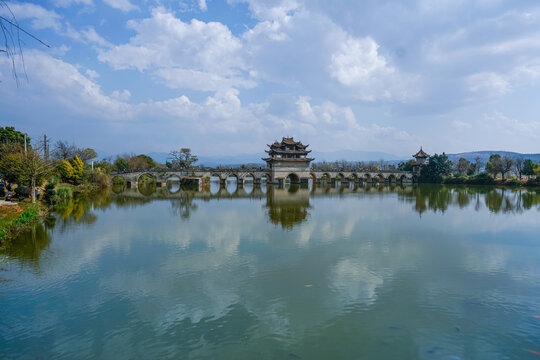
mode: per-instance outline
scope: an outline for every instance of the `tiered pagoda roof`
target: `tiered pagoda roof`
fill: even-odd
[[[263,160],[268,161],[272,160],[289,161],[311,161],[315,159],[309,158],[305,157],[312,151],[306,149],[309,145],[307,144],[305,145],[300,142],[302,141],[294,141],[294,137],[283,137],[281,142],[275,141],[272,145],[267,145],[270,149],[265,151],[271,157],[267,158],[263,158]]]
[[[424,152],[422,148],[422,146],[419,151],[416,154],[412,155],[412,157],[417,158],[426,158],[430,157],[430,155]]]

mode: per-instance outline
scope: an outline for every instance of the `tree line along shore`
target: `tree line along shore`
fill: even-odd
[[[96,151],[91,148],[82,148],[66,141],[58,140],[53,142],[45,136],[38,139],[32,139],[26,134],[11,127],[0,127],[0,202],[0,244],[17,232],[43,217],[52,206],[61,201],[66,201],[77,195],[99,190],[112,186],[111,173],[115,171],[123,172],[150,168],[179,169],[202,168],[194,164],[199,160],[188,147],[171,151],[165,164],[160,164],[147,155],[125,154],[98,160]],[[472,161],[462,158],[454,163],[444,154],[430,156],[420,169],[418,183],[431,183],[479,185],[540,186],[540,163],[534,163],[531,159],[513,158],[493,153],[485,164],[479,159]],[[410,160],[394,165],[384,162],[353,162],[343,161],[312,163],[312,168],[322,170],[397,170],[411,171],[415,160]],[[246,165],[241,168],[260,167],[259,164]],[[4,199],[12,200],[7,203]]]

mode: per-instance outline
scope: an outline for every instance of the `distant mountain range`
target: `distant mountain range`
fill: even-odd
[[[393,164],[411,159],[411,156],[402,156],[381,152],[358,151],[350,150],[342,150],[330,152],[321,152],[313,151],[310,155],[315,158],[315,162],[320,162],[325,161],[329,162],[341,160],[352,161],[376,161],[383,160]],[[261,158],[265,156],[265,153],[257,153],[255,154],[223,155],[209,156],[199,156],[199,160],[196,164],[213,167],[221,165],[226,166],[234,166],[244,164],[265,164]],[[467,152],[452,154],[447,154],[450,160],[455,161],[462,157],[470,161],[474,161],[477,156],[485,163],[491,154],[497,153],[503,156],[508,156],[514,158],[530,159],[536,162],[540,160],[540,153],[534,154],[526,154],[504,151],[476,151],[472,152]],[[168,153],[154,152],[145,154],[151,157],[157,162],[163,164],[167,161]]]
[[[392,154],[381,152],[354,151],[350,150],[340,150],[342,151],[326,152],[317,152],[313,151],[309,156],[315,158],[315,162],[343,160],[350,161],[376,161],[380,160],[391,161],[397,161],[401,159],[400,157]],[[260,153],[256,154],[223,155],[217,156],[199,156],[198,165],[203,165],[212,167],[221,165],[230,166],[245,164],[265,164],[262,158],[265,157],[266,153]],[[164,164],[168,157],[168,153],[158,153],[154,152],[145,154],[151,157],[156,161]]]

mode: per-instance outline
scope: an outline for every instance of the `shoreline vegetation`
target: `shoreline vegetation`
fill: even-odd
[[[0,247],[4,246],[6,242],[10,240],[23,231],[33,226],[42,219],[49,214],[49,209],[47,206],[40,204],[34,204],[26,202],[22,202],[16,204],[0,206]]]
[[[58,141],[51,145],[46,136],[40,141],[32,142],[28,135],[17,130],[13,127],[0,127],[0,199],[9,198],[16,200],[18,204],[0,205],[0,247],[17,234],[46,217],[55,205],[118,185],[118,179],[111,175],[112,171],[121,172],[160,168],[165,171],[172,170],[200,169],[206,167],[193,165],[198,161],[197,156],[192,154],[189,147],[171,151],[165,164],[156,163],[152,158],[146,155],[125,154],[96,161],[97,154],[92,148],[80,148],[65,141]],[[463,158],[454,163],[444,154],[429,156],[428,160],[420,165],[420,172],[416,174],[418,183],[453,185],[510,187],[540,187],[540,163],[534,163],[531,159],[502,157],[498,154],[492,154],[485,164],[478,158],[472,162]],[[381,170],[394,170],[411,171],[416,164],[414,159],[394,165],[381,160],[377,162],[353,162],[343,161],[312,163],[310,168],[321,170],[355,171],[361,169],[374,171]],[[155,185],[154,180],[143,176],[140,181],[142,188],[150,188]],[[243,169],[260,168],[259,164],[246,164],[238,167]],[[218,167],[218,169],[226,169],[231,167]]]

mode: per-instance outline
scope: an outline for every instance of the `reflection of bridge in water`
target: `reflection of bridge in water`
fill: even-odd
[[[393,184],[388,185],[380,184],[376,186],[368,185],[359,185],[355,183],[343,183],[336,181],[333,185],[329,184],[303,186],[296,184],[280,186],[261,184],[226,184],[221,187],[219,182],[212,182],[202,190],[192,187],[187,187],[169,183],[167,187],[154,187],[150,189],[129,188],[123,187],[117,191],[117,196],[122,197],[149,201],[156,200],[170,200],[183,218],[189,217],[189,214],[197,208],[193,200],[205,201],[242,198],[266,201],[265,206],[269,220],[273,223],[287,229],[305,221],[309,218],[310,204],[310,198],[315,197],[344,196],[348,194],[363,194],[387,193],[396,192],[399,188],[401,192],[413,186]]]
[[[305,186],[294,184],[279,186],[269,184],[231,183],[221,184],[217,182],[212,182],[208,185],[203,187],[183,186],[173,183],[165,187],[161,187],[151,188],[149,192],[133,187],[119,187],[117,193],[130,197],[138,198],[159,199],[171,199],[184,197],[188,194],[196,199],[224,199],[245,198],[262,199],[270,192],[286,193],[290,195],[297,193],[302,193],[308,196],[320,196],[343,195],[351,193],[369,193],[394,192],[398,189],[412,188],[411,184],[365,184],[341,182],[339,180],[331,184],[324,184],[326,183]]]
[[[189,182],[199,184],[213,180],[218,181],[224,185],[228,182],[235,181],[239,184],[250,183],[258,184],[263,183],[270,183],[269,171],[265,169],[260,169],[255,171],[239,169],[217,170],[184,170],[172,171],[168,169],[148,169],[129,172],[112,172],[113,178],[121,178],[130,186],[135,186],[139,183],[142,176],[145,175],[153,179],[158,186],[164,186],[168,181],[175,180],[182,183]],[[317,184],[324,183],[328,183],[333,184],[337,182],[345,183],[366,184],[400,183],[403,184],[416,182],[416,178],[412,172],[402,171],[318,171],[312,170],[310,173],[310,181]]]
[[[328,184],[309,186],[290,185],[280,186],[261,184],[229,184],[222,186],[218,183],[212,183],[201,190],[194,190],[176,185],[158,188],[154,187],[148,192],[143,193],[137,188],[121,188],[116,197],[137,200],[144,202],[155,200],[177,200],[188,203],[194,200],[210,201],[214,199],[235,199],[248,198],[256,200],[266,200],[266,205],[269,210],[269,215],[275,219],[287,216],[298,220],[304,216],[290,214],[295,211],[302,212],[292,208],[284,210],[287,206],[297,206],[308,210],[305,215],[309,215],[310,199],[316,197],[339,197],[353,194],[370,196],[380,194],[395,193],[399,202],[410,203],[415,211],[421,214],[427,211],[444,212],[453,206],[464,207],[472,206],[477,210],[485,206],[494,213],[503,212],[513,213],[536,209],[540,212],[540,189],[510,189],[490,187],[468,187],[437,185],[414,185],[396,184],[360,185],[352,183],[341,183],[337,181],[334,185]]]

